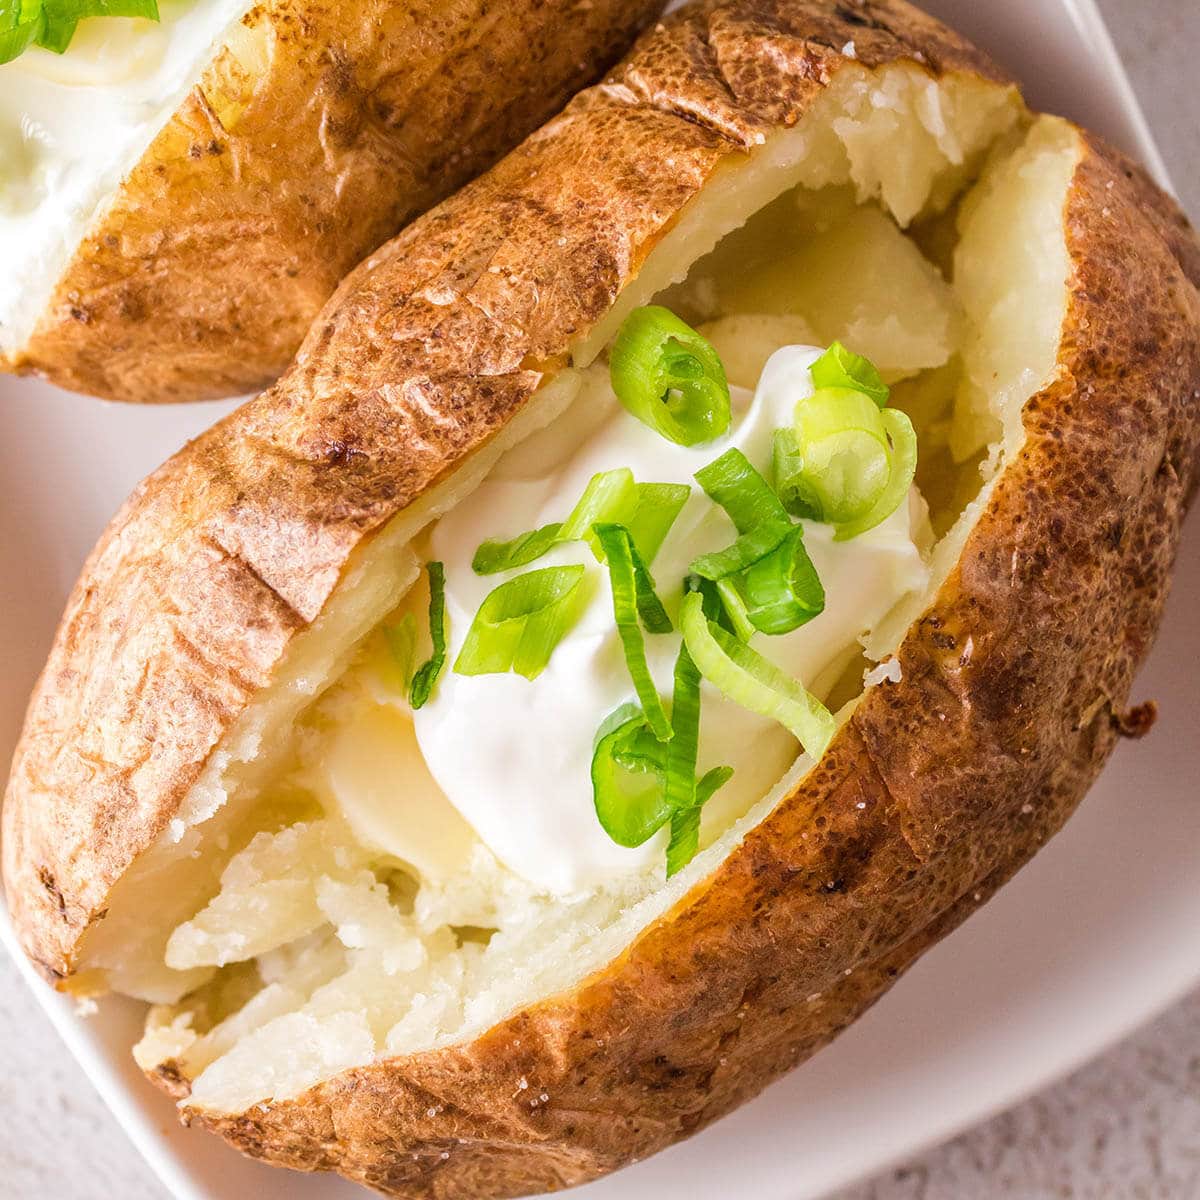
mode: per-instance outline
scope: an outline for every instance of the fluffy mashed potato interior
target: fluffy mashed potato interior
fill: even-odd
[[[89,936],[80,988],[119,990],[154,1002],[136,1057],[147,1071],[167,1063],[191,1084],[189,1106],[226,1113],[293,1095],[345,1068],[470,1037],[520,1005],[568,986],[609,959],[723,858],[809,768],[801,758],[767,797],[714,832],[690,866],[667,882],[660,866],[572,896],[545,895],[504,868],[434,790],[401,708],[379,625],[397,609],[424,607],[419,568],[422,531],[477,484],[499,457],[571,404],[580,370],[598,357],[630,308],[656,298],[705,328],[735,383],[752,387],[767,357],[782,345],[840,338],[872,357],[893,383],[893,403],[908,410],[921,436],[922,486],[939,539],[932,552],[934,588],[949,571],[1003,461],[1021,444],[1021,404],[1053,375],[1067,289],[1062,209],[1079,148],[1069,126],[1050,118],[1031,122],[1010,91],[963,77],[935,83],[917,67],[901,64],[873,76],[856,66],[844,71],[803,121],[715,179],[655,250],[613,313],[493,446],[399,517],[363,550],[319,621],[297,640],[274,685],[231,730],[169,831],[117,887],[108,916]],[[845,717],[863,691],[863,668],[887,659],[932,592],[924,592],[890,615],[834,694]]]

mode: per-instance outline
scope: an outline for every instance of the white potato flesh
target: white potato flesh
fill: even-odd
[[[960,389],[950,436],[951,451],[962,461],[998,440],[1011,452],[1020,435],[1012,420],[1024,399],[1049,377],[1061,319],[1062,287],[1069,267],[1061,207],[1073,170],[1073,132],[1059,121],[1040,121],[1018,149],[996,158],[964,202],[959,218],[960,237],[954,255],[954,285],[971,322],[962,352],[966,377]]]
[[[718,290],[721,311],[742,314],[785,314],[801,316],[815,334],[816,345],[840,340],[872,360],[888,380],[894,380],[945,364],[951,356],[958,338],[958,306],[951,287],[890,218],[874,205],[864,205],[802,242],[797,249],[775,255],[757,272],[733,279]]]
[[[728,380],[733,385],[753,391],[768,359],[779,347],[789,345],[816,345],[819,337],[804,316],[751,311],[715,319],[699,326],[699,330],[712,344],[721,358]]]
[[[389,794],[355,758],[372,756],[389,775],[394,750],[369,739],[408,743],[401,687],[377,659],[381,639],[370,637],[414,580],[415,557],[396,567],[399,551],[496,463],[498,451],[394,521],[359,557],[338,594],[280,671],[281,684],[235,730],[182,814],[184,834],[156,849],[161,863],[198,831],[200,856],[219,862],[188,913],[170,912],[171,929],[147,937],[181,966],[227,961],[216,980],[173,1005],[154,1008],[137,1056],[144,1067],[173,1058],[193,1082],[190,1106],[235,1113],[260,1100],[288,1097],[349,1066],[469,1038],[516,1007],[562,989],[601,966],[718,863],[804,774],[803,762],[670,882],[657,868],[577,896],[550,898],[506,870],[470,832],[445,855],[416,847],[410,779]],[[1025,374],[1009,371],[984,406],[1008,441],[1019,436],[1019,402],[1052,371],[1065,302],[1066,254],[1012,265],[1003,284],[976,250],[1006,228],[1062,243],[1063,198],[1079,148],[1063,124],[1038,122],[1029,136],[1006,143],[1007,154],[1026,154],[1025,186],[1009,186],[1005,158],[989,166],[979,197],[964,204],[954,293],[896,224],[950,202],[1019,114],[1008,91],[952,78],[938,91],[921,73],[905,67],[887,71],[878,94],[886,119],[851,85],[743,168],[741,189],[731,173],[707,191],[645,263],[634,302],[644,302],[676,282],[727,233],[791,187],[855,184],[858,206],[823,192],[825,231],[843,237],[837,251],[795,289],[851,312],[859,302],[836,268],[857,256],[902,278],[875,286],[869,317],[896,370],[962,353],[969,363],[1001,362],[1013,322],[992,319],[994,293],[1010,288],[1036,316],[1023,326]],[[823,316],[814,298],[814,315],[762,307],[720,314],[706,327],[737,380],[754,376],[765,355]],[[286,827],[224,847],[202,836],[234,810],[247,814],[276,783],[286,791],[307,786],[324,815],[290,843]],[[567,370],[529,408],[503,449],[566,406],[579,384]],[[232,1012],[206,998],[228,971],[250,971],[260,990]],[[943,575],[986,496],[987,488],[932,553]],[[270,914],[272,882],[292,886],[307,874],[308,892],[287,914]],[[876,633],[871,655],[881,661],[894,651],[914,611]],[[715,281],[717,291],[777,294],[782,278]],[[93,966],[139,995],[134,971],[117,969],[111,940]],[[814,227],[801,194],[779,208]],[[909,326],[914,288],[927,323]],[[519,449],[496,468],[521,476]],[[257,957],[234,964],[238,936]],[[345,722],[379,723],[374,732],[344,731]],[[121,887],[136,896],[138,867]],[[148,975],[160,991],[160,962]],[[896,148],[917,147],[914,163]],[[820,173],[811,156],[824,147]],[[298,739],[281,733],[298,722]]]

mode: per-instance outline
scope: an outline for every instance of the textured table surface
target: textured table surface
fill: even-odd
[[[1133,1038],[1057,1086],[947,1144],[835,1199],[848,1200],[1192,1200],[1200,1195],[1200,994],[1196,994]],[[1,961],[0,978],[0,1200],[165,1200],[164,1194],[72,1062],[8,962]],[[1189,213],[1200,217],[1200,100],[1193,85],[1200,54],[1200,0],[1100,0]]]

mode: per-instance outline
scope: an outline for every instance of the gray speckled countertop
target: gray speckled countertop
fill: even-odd
[[[840,1194],[835,1200],[1189,1200],[1200,1196],[1200,994],[1195,994],[1130,1040],[1041,1095],[877,1179]],[[0,1200],[164,1200],[164,1194],[74,1064],[6,959],[0,966]],[[1200,58],[1200,0],[1100,0],[1187,209],[1200,216],[1200,101],[1193,83]]]

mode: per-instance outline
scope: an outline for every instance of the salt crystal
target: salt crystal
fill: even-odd
[[[886,682],[897,683],[902,680],[902,669],[898,659],[893,657],[882,662],[864,673],[864,685],[870,687]]]

